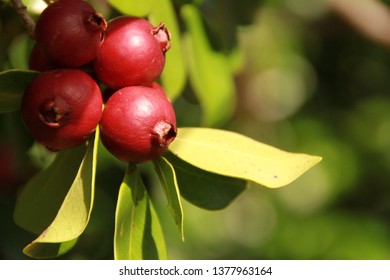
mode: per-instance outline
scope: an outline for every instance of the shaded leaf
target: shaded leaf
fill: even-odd
[[[207,128],[179,128],[175,141],[170,144],[169,149],[175,155],[193,165],[204,170],[222,175],[248,180],[270,188],[276,188],[289,184],[300,176],[305,172],[316,164],[321,161],[321,157],[304,154],[287,152],[271,146],[262,143],[240,134],[224,130]]]
[[[154,167],[159,178],[165,194],[168,202],[168,207],[174,219],[176,224],[179,228],[183,241],[184,239],[184,230],[183,225],[184,217],[179,188],[177,183],[175,171],[173,167],[167,159],[162,157],[159,157],[153,161]]]
[[[138,170],[136,166],[129,166],[122,183],[120,187],[117,204],[115,222],[114,247],[114,257],[116,260],[135,259],[139,260],[144,259],[166,259],[167,257],[164,238],[159,219],[150,201],[148,194],[142,181]]]
[[[181,36],[177,18],[171,0],[159,0],[152,7],[149,15],[149,19],[154,25],[158,25],[160,22],[164,22],[171,35],[171,47],[166,54],[166,63],[161,76],[161,82],[169,98],[173,101],[182,91],[186,82],[186,69],[183,54]]]
[[[224,122],[231,117],[235,104],[235,88],[233,78],[233,73],[230,59],[221,52],[216,51],[212,49],[203,25],[201,15],[197,7],[188,4],[182,7],[181,14],[188,30],[185,39],[186,54],[188,59],[188,65],[190,81],[198,98],[203,110],[203,125],[208,126],[216,126]]]
[[[39,72],[23,70],[10,70],[6,71],[0,72],[0,113],[15,111],[19,109],[22,96],[25,90],[29,84],[34,78],[38,76]]]
[[[200,169],[184,161],[170,153],[166,153],[165,156],[174,167],[181,195],[189,202],[199,207],[209,210],[219,210],[226,207],[239,195],[246,189],[247,181],[240,179],[220,175]]]

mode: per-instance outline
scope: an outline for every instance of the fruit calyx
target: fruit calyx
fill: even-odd
[[[103,33],[107,28],[107,22],[104,17],[100,13],[94,12],[87,12],[84,18],[84,21],[87,26],[92,30],[98,32],[100,32],[100,37],[101,41],[102,41],[104,37],[104,33]]]
[[[151,132],[152,140],[153,142],[161,147],[161,148],[166,149],[169,145],[175,138],[177,134],[177,131],[175,126],[174,125],[164,121],[159,121],[154,127],[152,134]]]
[[[59,104],[52,99],[49,99],[44,102],[43,103],[39,109],[39,119],[45,124],[51,127],[56,128],[54,127],[59,127],[63,124],[64,118],[64,117],[67,113],[67,109],[62,107],[64,106],[59,106]]]
[[[160,44],[160,46],[164,54],[170,49],[171,45],[170,41],[171,39],[171,35],[169,31],[165,26],[165,23],[161,22],[160,24],[152,29],[151,32],[155,37]]]

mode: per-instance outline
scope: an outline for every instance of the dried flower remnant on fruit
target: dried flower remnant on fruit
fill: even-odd
[[[177,130],[175,126],[169,123],[164,121],[161,121],[156,124],[152,133],[151,133],[153,141],[161,147],[161,148],[166,149],[169,145],[175,138],[177,134]]]
[[[165,27],[165,23],[161,22],[158,26],[153,28],[151,32],[153,32],[152,33],[160,43],[160,46],[164,54],[170,49],[171,45],[170,41],[171,39],[171,34],[167,28]]]
[[[86,26],[87,24],[89,28],[94,31],[100,32],[100,40],[103,41],[104,37],[104,32],[107,28],[107,22],[103,16],[99,13],[95,13],[90,13],[86,14],[85,20]]]
[[[58,107],[54,100],[50,99],[51,100],[46,100],[41,106],[39,109],[39,119],[45,124],[51,127],[59,127],[62,125],[64,116],[67,114],[66,110],[67,109]]]

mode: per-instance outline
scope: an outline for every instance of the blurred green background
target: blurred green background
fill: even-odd
[[[225,209],[217,211],[208,211],[184,202],[185,242],[181,241],[179,232],[166,208],[166,202],[156,178],[151,174],[149,165],[143,165],[144,178],[154,197],[165,233],[169,259],[390,259],[390,46],[373,40],[349,22],[327,0],[245,0],[241,1],[206,0],[202,1],[174,0],[177,12],[182,5],[194,2],[200,7],[208,35],[214,49],[222,53],[237,49],[234,80],[236,101],[233,116],[218,126],[247,135],[255,139],[292,152],[303,152],[323,156],[323,161],[292,184],[279,189],[268,189],[253,184]],[[50,159],[51,155],[33,143],[23,126],[19,112],[0,114],[0,259],[25,259],[21,249],[35,238],[16,226],[12,220],[12,213],[18,188]],[[103,148],[98,165],[96,200],[91,222],[74,249],[64,255],[65,259],[111,259],[116,197],[125,167],[110,157]],[[15,68],[26,69],[32,42],[25,34],[23,26],[8,2],[3,0],[0,4],[0,71]],[[201,108],[191,86],[187,85],[183,93],[174,103],[178,116],[179,126],[200,125]],[[108,17],[117,14],[104,0],[89,1]],[[30,14],[39,13],[39,5],[31,4],[36,10],[29,10]],[[390,9],[390,1],[382,1],[382,7]],[[380,3],[374,0],[363,1]]]

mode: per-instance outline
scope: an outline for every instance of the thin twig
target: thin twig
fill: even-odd
[[[22,2],[21,0],[11,0],[11,2],[16,12],[19,16],[23,22],[26,28],[29,35],[30,36],[33,38],[35,38],[35,32],[34,34],[35,27],[35,23],[34,21],[27,12],[27,8],[26,7]]]

